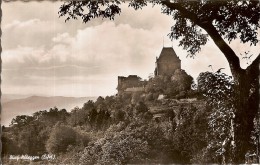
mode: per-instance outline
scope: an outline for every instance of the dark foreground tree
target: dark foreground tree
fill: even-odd
[[[226,58],[229,64],[232,74],[234,78],[236,95],[235,114],[235,148],[235,156],[233,160],[238,163],[244,163],[244,156],[247,150],[248,143],[250,140],[250,133],[253,129],[253,120],[257,113],[259,96],[258,92],[259,86],[258,82],[259,68],[259,54],[256,58],[245,70],[241,68],[239,58],[226,41],[230,42],[238,38],[243,43],[249,43],[254,46],[258,43],[257,32],[260,26],[260,2],[256,1],[242,0],[244,1],[232,0],[225,1],[197,0],[188,1],[186,0],[163,0],[165,1],[152,0],[151,3],[162,6],[162,13],[169,15],[175,20],[175,24],[171,28],[169,35],[170,39],[180,39],[179,45],[188,51],[191,57],[201,50],[201,46],[205,45],[210,37]],[[66,20],[81,18],[84,23],[89,21],[98,17],[108,18],[113,20],[116,15],[120,14],[121,10],[120,5],[123,1],[119,0],[111,0],[113,1],[101,0],[98,1],[90,0],[84,1],[74,1],[66,2],[60,7],[59,16],[66,16]],[[129,2],[129,6],[135,9],[141,9],[149,2],[145,0],[133,0]]]

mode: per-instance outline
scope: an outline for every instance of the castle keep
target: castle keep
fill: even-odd
[[[159,57],[157,58],[156,56],[156,61],[155,63],[156,65],[154,73],[154,76],[158,76],[163,75],[163,76],[167,75],[170,76],[174,74],[174,73],[177,69],[181,69],[181,61],[177,56],[175,52],[172,47],[163,47]],[[118,84],[117,91],[118,89],[118,94],[122,94],[124,92],[143,92],[146,84],[144,81],[141,81],[141,78],[136,75],[129,75],[128,77],[118,76]]]
[[[162,75],[172,75],[177,69],[181,69],[181,61],[177,56],[175,52],[172,47],[164,47],[162,50],[160,55],[159,58],[156,58],[156,63],[155,61],[156,67],[154,73],[155,76]]]

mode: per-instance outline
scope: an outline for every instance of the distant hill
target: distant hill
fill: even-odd
[[[13,94],[2,94],[1,97],[1,102],[2,104],[9,101],[16,99],[21,99],[26,98],[31,96],[32,95],[27,95]]]
[[[18,115],[31,115],[35,112],[42,110],[48,110],[56,106],[59,110],[64,108],[68,111],[69,111],[75,107],[78,106],[78,107],[82,107],[84,103],[88,101],[89,100],[96,100],[96,97],[78,97],[80,98],[72,97],[68,97],[58,96],[52,97],[36,96],[32,96],[30,97],[15,99],[10,98],[6,97],[2,97],[1,101],[2,101],[1,123],[1,124],[7,126],[8,126],[13,118],[17,116]]]

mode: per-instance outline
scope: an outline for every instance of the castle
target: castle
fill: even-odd
[[[118,89],[118,94],[120,94],[124,92],[130,92],[128,93],[135,92],[143,92],[144,90],[145,82],[140,80],[142,79],[136,75],[129,75],[128,77],[118,76],[118,84],[117,91]]]
[[[175,70],[180,69],[181,69],[181,61],[177,56],[175,52],[172,47],[163,47],[163,48],[158,59],[156,56],[156,61],[155,63],[156,65],[154,73],[154,76],[167,75],[171,76],[170,75],[174,74]],[[130,92],[128,93],[135,92],[144,92],[144,88],[146,84],[146,82],[140,80],[142,79],[136,75],[129,75],[128,77],[118,76],[118,84],[117,91],[118,89],[118,94],[121,94],[125,92]]]

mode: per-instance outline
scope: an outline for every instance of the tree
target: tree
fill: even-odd
[[[167,133],[162,128],[162,127],[155,123],[138,119],[139,120],[134,120],[130,123],[127,124],[123,122],[113,125],[106,131],[105,136],[91,143],[86,147],[81,156],[80,161],[83,164],[138,164],[143,163],[147,164],[162,163],[170,163],[174,162],[174,157],[172,149],[172,145],[165,135]]]
[[[135,137],[130,135],[125,132],[120,132],[122,133],[115,133],[115,135],[111,136],[104,136],[106,137],[100,139],[86,147],[79,161],[83,164],[124,164],[143,161],[144,158],[143,158],[146,154],[148,150],[148,146],[146,141],[142,139],[135,138]]]
[[[207,152],[213,151],[214,155],[211,156],[216,159],[222,159],[220,163],[232,162],[234,151],[235,146],[234,141],[234,110],[235,98],[234,83],[232,77],[220,72],[211,73],[211,72],[200,73],[198,80],[198,89],[206,98],[207,104],[210,109],[209,119],[208,124],[209,124],[208,143]]]
[[[234,159],[237,163],[243,163],[250,136],[249,132],[253,131],[253,120],[257,113],[259,96],[258,91],[258,79],[259,71],[258,67],[260,56],[258,55],[251,65],[244,69],[241,68],[239,58],[229,45],[225,40],[226,39],[229,43],[233,40],[238,39],[243,43],[249,43],[254,46],[258,43],[257,32],[260,26],[260,5],[259,1],[251,1],[247,0],[243,1],[232,0],[224,1],[197,0],[193,1],[183,0],[167,0],[163,1],[155,0],[151,0],[150,3],[161,5],[162,7],[162,13],[169,15],[175,20],[175,24],[171,28],[169,35],[170,39],[180,39],[179,45],[186,49],[192,57],[201,50],[201,46],[205,45],[210,37],[221,51],[227,60],[234,78],[236,94],[235,115],[235,133],[236,153]],[[87,0],[85,1],[74,1],[66,2],[60,7],[59,16],[66,16],[66,21],[80,17],[84,23],[89,21],[98,17],[108,18],[112,21],[115,16],[121,13],[121,8],[119,7],[122,2],[121,0],[108,1],[104,0],[98,1]],[[129,6],[135,9],[142,9],[149,2],[145,0],[133,0],[129,2]]]
[[[87,110],[78,108],[79,107],[76,107],[71,111],[70,116],[68,119],[68,123],[73,126],[80,126],[88,124],[87,121],[88,123],[88,115]],[[85,103],[84,106],[85,108]]]
[[[176,87],[178,87],[177,90],[180,91],[186,91],[191,90],[191,86],[193,82],[193,78],[189,75],[183,70],[179,69],[177,69],[174,73],[172,77],[171,78],[171,79]]]
[[[77,133],[73,128],[57,123],[52,130],[52,131],[50,134],[50,136],[46,143],[46,148],[48,152],[52,153],[57,154],[61,153],[66,152],[69,145],[75,145],[77,140]]]
[[[16,117],[12,119],[10,127],[11,126],[15,126],[19,128],[20,127],[27,125],[31,122],[33,121],[33,117],[31,116],[26,115],[22,115],[20,116],[16,116]]]
[[[160,75],[150,79],[149,80],[146,86],[146,93],[154,93],[163,94],[167,96],[167,98],[178,98],[185,97],[186,94],[183,94],[185,95],[181,96],[182,93],[187,93],[187,92],[191,90],[191,87],[193,80],[194,79],[183,70],[179,69],[177,69],[171,76],[167,75],[163,76],[164,75]],[[156,100],[158,97],[157,95],[157,97]]]

